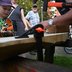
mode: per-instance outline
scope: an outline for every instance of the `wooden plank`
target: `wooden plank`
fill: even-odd
[[[45,35],[45,37],[43,37],[43,42],[47,42],[54,43],[61,41],[65,41],[68,37],[68,33],[55,33],[53,34],[54,33]]]
[[[31,35],[30,34],[29,38],[23,38],[15,39],[15,37],[8,37],[0,38],[0,47],[1,47],[12,45],[19,44],[25,43],[23,44],[31,43],[35,43],[35,40],[33,36]],[[56,33],[52,34],[44,34],[43,41],[44,42],[49,42],[54,43],[60,41],[65,41],[68,37],[68,33]]]
[[[23,38],[15,39],[14,37],[10,37],[0,38],[0,61],[4,60],[10,57],[23,53],[30,51],[35,49],[35,40],[32,34],[31,36],[30,34],[29,38]],[[43,41],[43,43],[56,43],[54,42],[64,41],[68,38],[68,34],[66,33],[57,33],[53,34],[44,34]]]

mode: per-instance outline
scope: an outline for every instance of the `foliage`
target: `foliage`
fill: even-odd
[[[72,68],[72,57],[68,56],[55,56],[54,59],[54,64],[64,67],[68,68]]]
[[[32,0],[18,0],[18,4],[24,9],[24,14],[26,15],[29,10],[31,10],[32,2]]]
[[[25,15],[29,12],[27,11],[30,11],[32,6],[33,5],[32,0],[18,0],[18,4],[24,9],[24,13]],[[40,15],[40,18],[42,18],[42,14],[43,14],[43,18],[44,20],[48,19],[48,16],[46,12],[44,13],[42,12],[43,2],[42,0],[38,0],[37,2],[39,15]]]

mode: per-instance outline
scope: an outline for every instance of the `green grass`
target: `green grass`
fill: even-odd
[[[63,67],[72,68],[72,57],[60,56],[55,56],[54,59],[54,64],[58,65]]]

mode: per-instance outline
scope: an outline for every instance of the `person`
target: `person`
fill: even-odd
[[[17,4],[17,0],[11,0],[12,6],[16,7],[15,8],[15,9],[11,15],[10,18],[13,22],[15,31],[16,32],[16,36],[20,36],[24,34],[23,33],[26,31],[24,30],[28,30],[27,23],[25,22],[27,22],[24,16],[24,13],[23,8],[22,8]]]
[[[26,18],[29,22],[30,23],[29,28],[31,28],[40,23],[40,18],[38,13],[38,9],[36,4],[34,4],[32,8],[32,10],[27,13]],[[35,55],[36,55],[36,51],[31,51],[30,54]]]
[[[66,11],[66,13],[61,15],[62,16],[58,16],[52,19],[47,20],[40,23],[45,27],[43,28],[47,29],[49,27],[50,27],[54,25],[60,26],[63,25],[67,25],[65,26],[72,24],[72,8],[69,8],[69,11],[68,9],[64,11]],[[57,45],[55,44],[53,45],[52,43],[51,45],[48,45],[52,48],[45,48],[45,62],[53,63],[53,58],[55,50],[55,49],[54,45]],[[72,2],[72,0],[65,0],[67,2]],[[64,1],[64,0],[60,0],[63,1]],[[54,46],[52,47],[50,46]],[[62,43],[61,42],[61,44],[62,44]],[[63,44],[64,46],[64,43]]]
[[[2,33],[6,31],[12,31],[13,30],[13,26],[10,20],[9,19],[10,24],[7,23],[6,25],[7,16],[8,16],[11,9],[11,7],[13,7],[10,0],[0,0],[0,32]]]
[[[38,9],[36,4],[34,4],[32,8],[32,10],[27,13],[26,18],[29,22],[30,23],[30,27],[32,27],[38,24],[39,24],[40,20],[39,14],[38,13]]]
[[[72,11],[71,7],[69,11],[66,11],[68,12],[60,16],[56,17],[52,19],[47,20],[40,23],[44,26],[45,29],[52,25],[59,25],[57,26],[64,25],[68,25],[72,24]],[[66,0],[66,2],[72,2],[72,0]]]
[[[47,12],[49,17],[52,18],[57,17],[55,16],[60,16],[61,15],[57,8],[55,7],[48,7]],[[48,1],[50,2],[54,2],[55,4],[55,1]]]

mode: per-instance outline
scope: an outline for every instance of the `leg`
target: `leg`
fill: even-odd
[[[39,38],[36,43],[37,57],[38,61],[43,61],[43,53],[42,48],[43,50],[42,45],[42,40],[43,39]]]
[[[52,63],[53,63],[54,59],[55,46],[54,44],[50,43],[46,46],[48,47],[45,47],[45,62]]]

